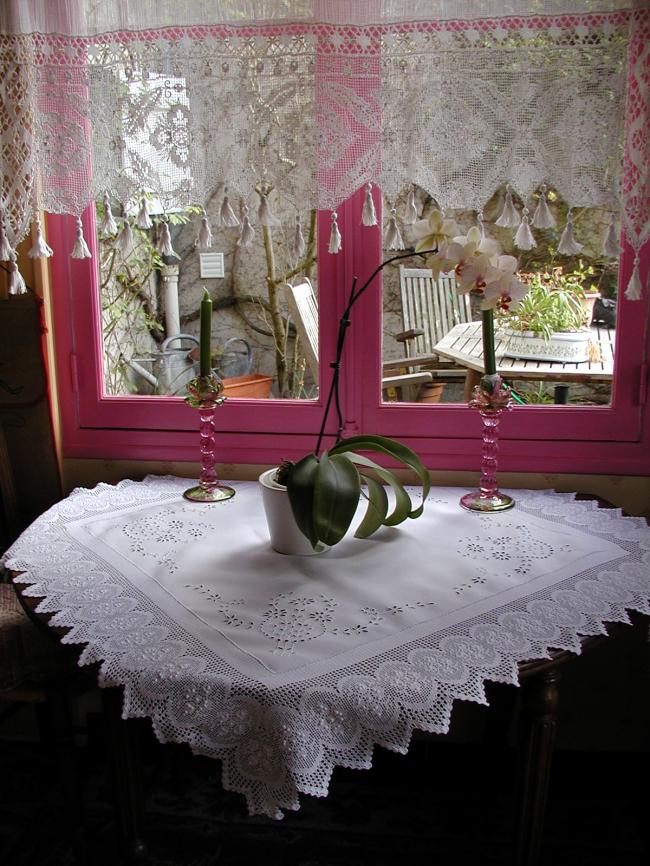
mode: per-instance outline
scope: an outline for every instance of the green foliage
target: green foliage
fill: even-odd
[[[318,543],[333,546],[344,537],[356,513],[360,497],[367,500],[366,513],[355,534],[359,538],[370,537],[381,525],[394,526],[409,518],[414,519],[422,514],[424,501],[431,487],[427,470],[413,451],[395,440],[379,436],[363,435],[344,440],[319,457],[314,454],[307,455],[287,471],[287,463],[283,464],[283,474],[296,524],[316,550]],[[361,452],[372,451],[389,456],[417,474],[422,483],[422,505],[414,506],[407,491],[393,472],[384,468]],[[390,503],[384,485],[390,486],[394,494],[394,508],[389,513]]]
[[[547,405],[554,404],[554,394],[543,387],[542,383],[537,386],[538,387],[519,393],[523,403],[531,405]]]
[[[579,268],[565,274],[562,268],[555,268],[550,272],[523,274],[521,276],[529,286],[529,290],[519,306],[511,311],[497,313],[500,326],[518,331],[530,331],[549,339],[552,333],[577,331],[586,323],[587,311],[583,303],[586,293],[596,289],[590,284],[585,285],[590,274],[593,274],[593,268],[583,266],[581,261]]]

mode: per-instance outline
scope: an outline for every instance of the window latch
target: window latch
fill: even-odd
[[[639,391],[639,405],[645,405],[647,393],[648,379],[648,363],[643,363],[640,368]]]
[[[78,367],[77,362],[77,357],[75,353],[71,352],[69,356],[69,366],[71,386],[74,393],[79,393]]]

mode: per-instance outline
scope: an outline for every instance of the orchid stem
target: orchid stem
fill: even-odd
[[[341,441],[343,428],[343,419],[339,391],[340,368],[347,330],[350,324],[350,313],[353,306],[367,289],[381,270],[393,261],[418,256],[423,256],[438,253],[438,248],[416,252],[410,252],[393,256],[381,263],[374,271],[358,291],[356,290],[357,278],[353,278],[352,286],[348,302],[340,319],[337,339],[336,358],[332,364],[333,374],[315,450],[316,457],[319,454],[333,399],[336,407],[338,423],[336,437],[336,445]]]

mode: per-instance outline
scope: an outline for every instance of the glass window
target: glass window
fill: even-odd
[[[318,392],[317,277],[317,221],[315,212],[296,216],[294,209],[277,208],[279,225],[242,229],[248,206],[243,202],[236,206],[238,226],[219,226],[219,210],[224,194],[204,216],[198,208],[163,213],[158,202],[145,199],[148,221],[141,217],[142,203],[123,210],[118,202],[112,202],[118,234],[102,232],[105,204],[97,203],[97,242],[102,319],[104,390],[108,396],[185,396],[187,382],[198,374],[199,310],[205,288],[212,300],[212,365],[225,382],[225,393],[232,398],[316,399]],[[160,253],[160,239],[166,221],[170,233],[172,253]],[[125,245],[123,226],[128,221],[131,234]]]
[[[562,232],[567,222],[567,207],[554,190],[546,190],[542,204],[544,219],[540,215],[540,194],[535,195],[530,205],[530,249],[519,249],[515,241],[515,228],[502,228],[496,223],[503,208],[505,189],[494,194],[478,223],[476,212],[453,211],[444,217],[455,222],[459,236],[464,236],[472,226],[480,224],[485,237],[497,242],[500,253],[517,257],[520,277],[530,288],[522,303],[496,312],[497,367],[513,390],[514,398],[519,405],[611,405],[614,370],[619,255],[603,254],[603,241],[619,223],[618,215],[602,208],[576,209],[572,212],[574,247],[570,254],[560,251]],[[434,279],[425,257],[397,262],[384,271],[383,294],[382,396],[385,402],[438,403],[467,403],[482,368],[480,297],[474,294],[459,294],[454,271]],[[426,221],[438,205],[420,188],[414,198],[419,217]],[[417,241],[417,227],[402,225],[405,247],[413,250]],[[513,196],[520,216],[527,204]],[[552,222],[548,227],[535,226],[534,214],[542,224]],[[384,249],[385,259],[394,253]],[[398,202],[398,213],[406,203]]]

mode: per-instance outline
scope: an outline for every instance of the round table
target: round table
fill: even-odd
[[[454,699],[485,701],[484,681],[525,683],[528,718],[525,771],[519,803],[518,863],[534,863],[539,845],[557,708],[558,669],[569,651],[580,651],[588,637],[605,633],[603,622],[626,621],[626,608],[647,612],[650,593],[650,532],[644,521],[548,491],[516,491],[517,509],[499,516],[461,513],[456,489],[432,489],[422,519],[370,541],[348,540],[321,557],[282,557],[269,549],[256,485],[240,482],[232,502],[207,506],[182,502],[183,479],[151,478],[78,491],[37,520],[6,555],[5,561],[28,586],[21,598],[42,598],[39,614],[55,613],[52,626],[66,631],[63,641],[84,644],[82,663],[101,663],[101,685],[125,685],[124,715],[149,715],[159,738],[189,743],[194,751],[222,759],[226,787],[245,793],[251,811],[277,816],[279,808],[298,808],[296,792],[325,794],[334,765],[368,767],[375,743],[405,752],[413,729],[446,732]],[[129,743],[118,733],[125,794],[121,829],[134,842],[139,836],[138,797],[131,784]],[[115,719],[120,710],[116,689],[105,690]]]

